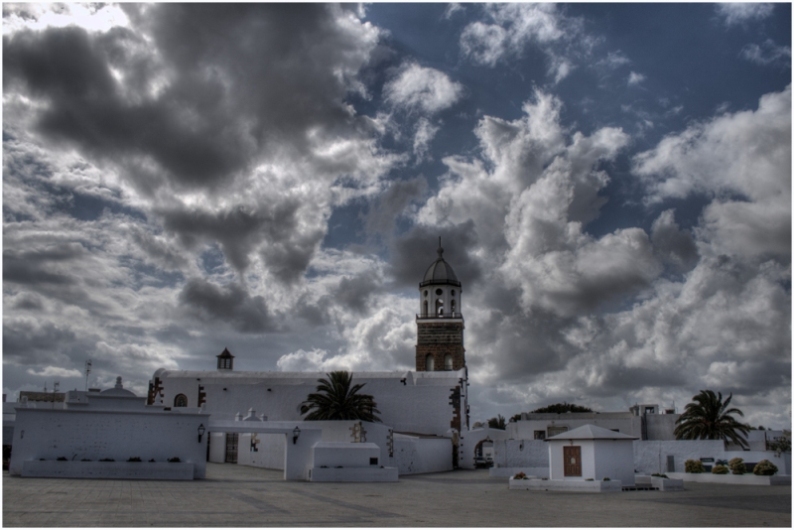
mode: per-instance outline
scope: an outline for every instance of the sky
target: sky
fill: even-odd
[[[441,238],[445,257],[461,281],[472,423],[565,401],[601,411],[624,411],[636,403],[656,403],[679,411],[703,388],[730,395],[752,426],[791,428],[791,4],[151,4],[5,4],[3,10],[3,390],[12,400],[20,390],[85,388],[84,362],[92,360],[89,386],[109,387],[120,374],[129,388],[143,396],[156,368],[210,370],[225,346],[234,354],[236,371],[414,370],[419,284]]]

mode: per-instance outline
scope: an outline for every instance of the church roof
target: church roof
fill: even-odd
[[[618,432],[613,431],[593,425],[587,424],[545,439],[548,441],[559,440],[633,440],[637,438]]]
[[[430,266],[425,273],[423,281],[420,284],[420,288],[427,285],[440,284],[450,284],[458,286],[461,285],[452,268],[443,258],[443,249],[440,245],[439,239],[438,257]]]
[[[231,354],[227,348],[224,348],[223,352],[215,357],[222,358],[233,358],[235,357]]]

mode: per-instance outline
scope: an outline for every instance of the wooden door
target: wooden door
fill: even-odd
[[[226,446],[225,463],[237,463],[238,440],[239,434],[237,433],[226,433]]]
[[[569,476],[573,477],[582,476],[581,465],[581,446],[563,446],[564,476],[568,477]]]

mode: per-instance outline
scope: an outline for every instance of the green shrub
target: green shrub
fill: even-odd
[[[62,456],[55,459],[58,461],[68,461],[68,459],[66,457]]]
[[[518,472],[513,478],[517,480],[518,479],[524,479],[526,478],[526,474],[523,472]]]
[[[702,463],[697,460],[690,459],[685,462],[685,472],[690,473],[703,473],[705,470]]]
[[[141,458],[139,457],[131,457],[126,461],[129,462],[142,462]]]
[[[605,477],[603,480],[605,482],[610,481],[612,480],[608,477]]]
[[[715,465],[712,469],[712,474],[724,475],[729,473],[729,470],[727,466],[723,465]]]
[[[740,475],[744,474],[746,470],[744,463],[742,458],[737,457],[732,459],[728,462],[728,466],[733,474]]]
[[[179,457],[173,457],[168,459],[168,462],[173,463],[180,463],[181,461]]]
[[[761,461],[754,467],[753,472],[756,475],[771,476],[778,472],[778,468],[774,464],[769,461],[765,459]]]
[[[685,472],[690,473],[704,473],[705,469],[701,461],[692,459],[685,460]]]
[[[666,474],[654,473],[650,476],[654,477],[665,478],[665,479],[669,478]]]

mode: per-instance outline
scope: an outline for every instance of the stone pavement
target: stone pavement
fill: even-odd
[[[167,526],[314,526],[400,526],[488,527],[555,526],[571,527],[620,526],[681,527],[714,526],[791,527],[791,486],[766,487],[688,484],[683,492],[638,491],[609,494],[509,491],[506,479],[490,478],[486,470],[453,472],[401,477],[399,483],[347,484],[283,482],[281,472],[234,465],[208,464],[206,480],[189,482],[114,480],[24,479],[3,474],[3,526],[104,526],[162,527]]]

